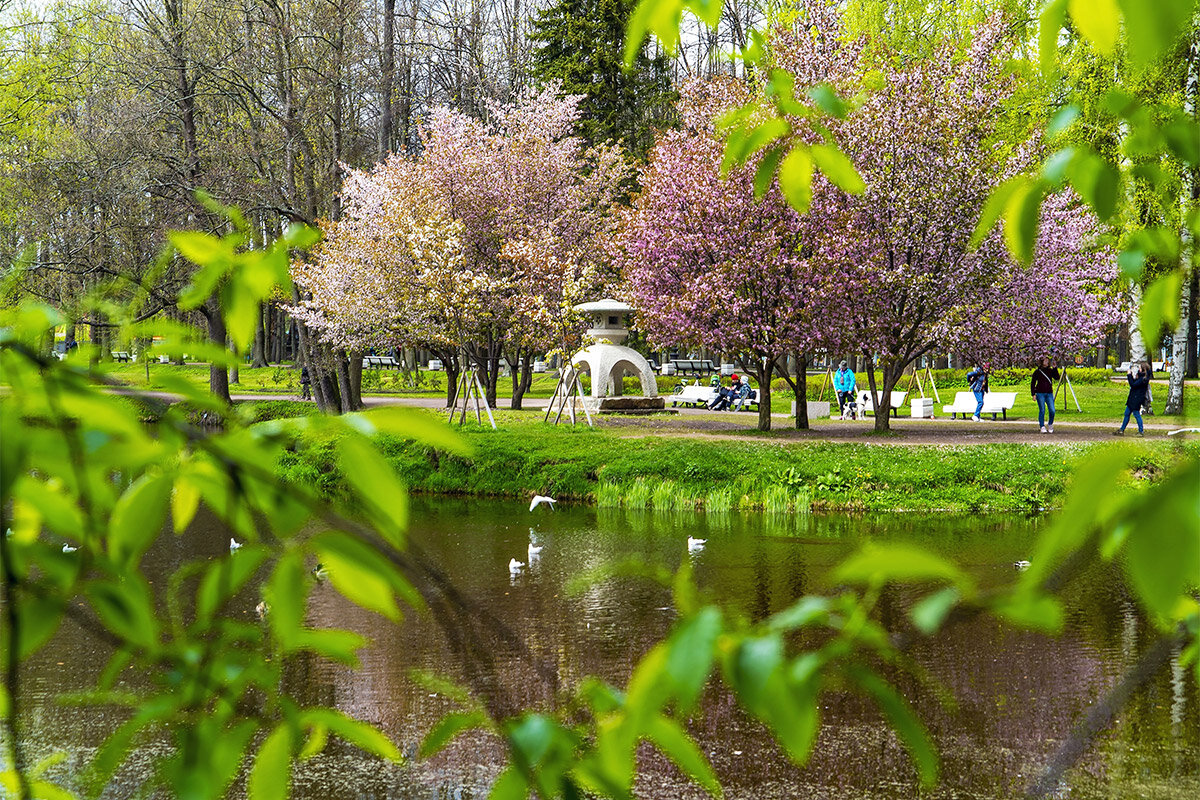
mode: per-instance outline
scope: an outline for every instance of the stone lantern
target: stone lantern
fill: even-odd
[[[585,334],[595,342],[571,357],[571,364],[578,370],[589,373],[591,377],[591,400],[598,408],[663,408],[663,400],[657,396],[657,387],[654,372],[643,355],[621,344],[628,338],[627,317],[634,310],[629,304],[606,298],[601,300],[577,305],[574,310],[592,316],[592,324]],[[619,403],[611,400],[622,396],[622,379],[627,373],[639,378],[642,390],[642,398],[627,398]]]

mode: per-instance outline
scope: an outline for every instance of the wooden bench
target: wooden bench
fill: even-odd
[[[133,361],[131,354],[125,351],[113,351],[111,354],[114,361],[127,363]]]
[[[369,355],[363,357],[363,369],[381,369],[385,368],[394,369],[399,369],[400,365],[393,356],[377,356]]]
[[[1015,406],[1016,392],[989,392],[984,394],[984,403],[980,414],[991,414],[994,421],[997,414],[1002,414],[1004,419],[1008,418],[1005,412]],[[952,420],[958,414],[962,415],[964,419],[974,414],[977,406],[977,401],[973,392],[957,392],[954,401],[951,405],[943,405],[943,413],[951,414]]]
[[[856,402],[861,413],[865,414],[867,411],[875,412],[877,404],[872,398],[872,393],[868,390],[859,390],[856,395]],[[907,392],[903,392],[891,391],[890,396],[889,409],[893,417],[898,417],[898,410],[903,407],[907,396]]]

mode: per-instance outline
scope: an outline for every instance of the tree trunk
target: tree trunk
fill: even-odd
[[[361,351],[356,350],[352,350],[349,355],[349,362],[348,366],[351,390],[356,407],[361,408],[365,407],[362,398],[363,355]]]
[[[1168,388],[1163,413],[1167,415],[1178,415],[1184,412],[1184,377],[1187,352],[1187,335],[1186,328],[1190,314],[1190,309],[1196,300],[1191,294],[1191,281],[1184,281],[1181,294],[1181,312],[1179,324],[1173,335],[1172,362],[1168,375]]]
[[[204,315],[206,319],[210,342],[224,349],[226,345],[227,333],[225,322],[215,294],[205,306]],[[210,364],[210,392],[217,398],[228,404],[232,402],[229,391],[229,376],[225,366],[216,364]]]
[[[1194,267],[1188,285],[1188,292],[1191,298],[1187,318],[1185,379],[1197,379],[1200,375],[1198,360],[1198,348],[1197,325],[1200,320],[1200,269]]]
[[[866,357],[868,380],[872,398],[881,399],[883,402],[876,402],[874,412],[875,416],[874,425],[875,432],[890,432],[890,395],[899,377],[907,365],[889,361],[882,368],[882,385],[877,384],[874,359],[869,352],[863,351]]]
[[[1140,326],[1142,299],[1142,287],[1134,281],[1130,297],[1132,313],[1129,328],[1129,360],[1133,362],[1150,361],[1141,332]]]
[[[262,368],[268,366],[266,355],[266,332],[265,325],[268,307],[261,303],[258,312],[258,319],[251,351],[251,368]]]
[[[353,391],[350,380],[348,358],[345,350],[338,350],[335,359],[334,372],[336,376],[337,386],[341,401],[341,409],[343,413],[347,413],[359,410],[361,406]]]
[[[395,0],[383,0],[383,22],[381,47],[380,126],[378,148],[378,160],[382,162],[392,147],[393,131],[395,69],[395,38],[394,34]]]
[[[810,427],[807,409],[807,357],[798,353],[794,356],[796,367],[796,378],[792,385],[796,404],[795,429],[806,430]]]

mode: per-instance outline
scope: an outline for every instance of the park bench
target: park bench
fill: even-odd
[[[691,407],[706,406],[717,397],[717,388],[712,386],[703,385],[698,382],[692,385],[687,385],[686,382],[679,386],[675,393],[670,398],[672,407],[683,405]]]
[[[687,359],[672,359],[668,362],[672,364],[675,374],[686,375],[697,377],[702,377],[710,375],[718,370],[711,360]]]
[[[427,365],[427,369],[431,371],[440,371],[444,369],[443,361],[436,359],[434,359],[429,361]]]
[[[875,412],[877,403],[876,405],[869,390],[858,390],[856,397],[856,402],[860,410],[860,413]],[[891,391],[890,396],[889,409],[893,417],[898,417],[898,409],[902,408],[907,397],[907,392]]]
[[[127,363],[132,361],[133,359],[132,355],[126,351],[113,351],[111,354],[114,361]]]
[[[984,405],[981,414],[991,414],[994,421],[997,414],[1002,414],[1005,420],[1007,418],[1006,411],[1015,406],[1016,392],[989,392],[984,394]],[[975,396],[972,392],[957,392],[953,404],[943,406],[943,412],[951,415],[952,419],[958,414],[962,415],[964,419],[974,414],[977,404]]]
[[[380,356],[368,355],[363,357],[363,369],[381,369],[385,368],[392,369],[399,369],[400,365],[393,356]]]

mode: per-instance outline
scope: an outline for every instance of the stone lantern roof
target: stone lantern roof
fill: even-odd
[[[593,319],[592,327],[586,331],[587,335],[596,339],[606,339],[611,342],[615,343],[623,341],[628,337],[628,331],[623,318],[634,310],[630,305],[611,298],[605,298],[600,300],[584,303],[574,306],[574,310],[582,313],[591,315]]]

